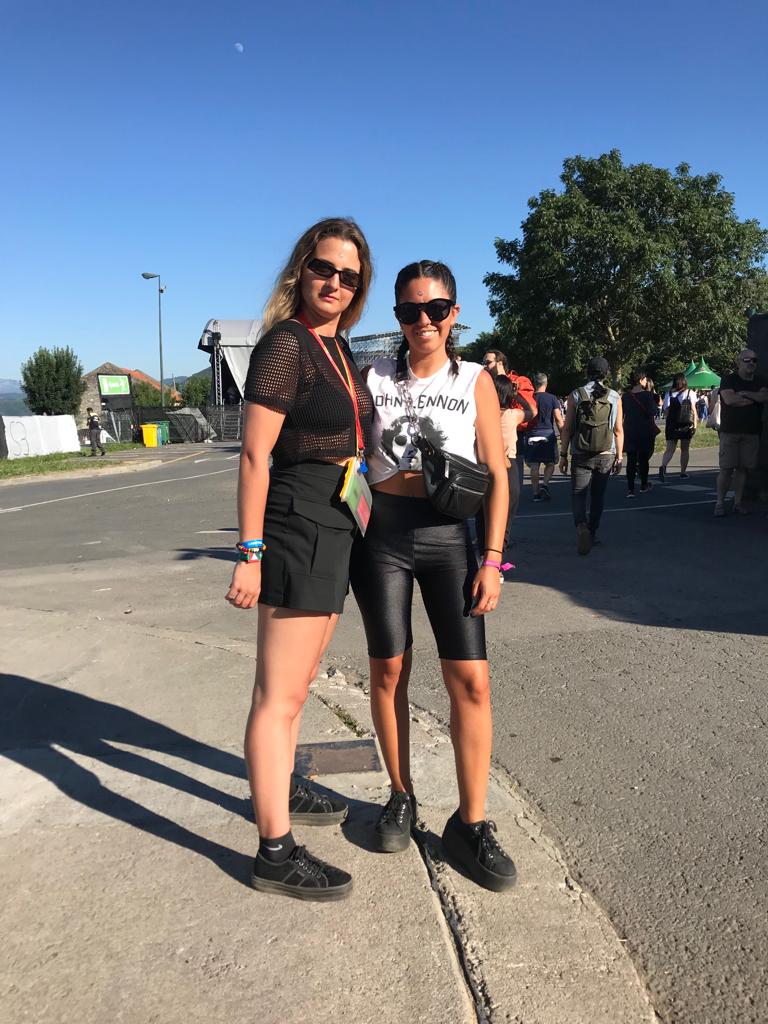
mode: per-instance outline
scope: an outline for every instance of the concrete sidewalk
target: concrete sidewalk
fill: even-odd
[[[488,809],[519,868],[519,886],[505,897],[483,891],[442,862],[438,837],[457,800],[451,743],[439,724],[423,712],[414,713],[412,732],[416,786],[423,816],[421,839],[400,856],[372,853],[369,832],[389,789],[382,771],[319,775],[316,781],[349,797],[350,818],[343,827],[295,829],[296,837],[318,855],[353,872],[356,887],[349,900],[322,906],[254,893],[248,886],[248,868],[257,844],[241,759],[241,737],[250,695],[254,649],[242,641],[156,628],[114,616],[80,619],[73,611],[6,608],[0,636],[4,653],[0,769],[4,959],[1,970],[3,1021],[67,1024],[213,1021],[322,1024],[343,1018],[360,1024],[514,1022],[545,1024],[639,1024],[656,1020],[619,939],[592,900],[572,883],[559,856],[504,776],[493,775]],[[339,663],[327,666],[313,687],[302,725],[301,744],[347,742],[372,735],[364,680],[348,679]]]

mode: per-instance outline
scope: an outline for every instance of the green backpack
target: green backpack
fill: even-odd
[[[614,441],[614,434],[611,422],[613,407],[609,397],[610,391],[606,389],[597,397],[592,396],[584,386],[577,391],[578,402],[575,414],[575,427],[573,439],[573,449],[581,454],[594,455],[611,451]]]

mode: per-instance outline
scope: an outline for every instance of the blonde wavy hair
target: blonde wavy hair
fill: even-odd
[[[262,332],[266,333],[278,322],[295,317],[300,308],[302,300],[300,282],[301,274],[306,264],[312,257],[319,241],[324,238],[337,238],[351,242],[357,247],[360,263],[360,283],[350,304],[340,317],[339,330],[348,329],[359,320],[363,312],[372,278],[372,265],[368,243],[356,222],[347,218],[328,218],[320,221],[308,229],[297,241],[286,265],[277,278],[274,288],[264,308],[263,315]]]

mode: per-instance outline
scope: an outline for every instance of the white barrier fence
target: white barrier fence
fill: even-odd
[[[8,459],[14,459],[63,452],[80,452],[80,444],[74,416],[61,415],[59,416],[2,416],[2,426]]]

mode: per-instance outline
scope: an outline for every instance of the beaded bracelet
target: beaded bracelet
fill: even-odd
[[[501,562],[487,559],[485,559],[482,564],[482,567],[491,567],[496,569],[500,571],[501,567]]]
[[[266,547],[263,541],[258,541],[259,547],[249,547],[247,543],[254,544],[257,542],[246,542],[242,543],[238,542],[235,546],[238,552],[239,560],[247,563],[261,561]]]

